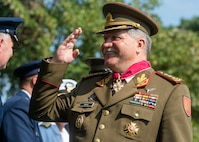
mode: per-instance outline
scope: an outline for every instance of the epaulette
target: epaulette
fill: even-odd
[[[51,126],[51,122],[41,122],[40,126],[42,126],[46,128],[52,127]]]
[[[161,77],[165,79],[173,84],[180,84],[184,82],[184,80],[180,78],[173,76],[169,74],[165,73],[161,71],[156,71],[156,74]]]
[[[99,72],[90,74],[89,75],[82,78],[83,80],[86,79],[94,77],[107,75],[111,73],[109,72]]]

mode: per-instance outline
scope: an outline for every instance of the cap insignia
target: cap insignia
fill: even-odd
[[[114,20],[111,13],[108,13],[106,17],[106,24],[112,22],[114,22]]]
[[[133,136],[139,135],[138,134],[139,129],[136,123],[131,122],[125,126],[124,131],[128,134],[126,135]]]

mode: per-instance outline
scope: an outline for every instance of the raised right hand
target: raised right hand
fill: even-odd
[[[76,57],[80,54],[79,49],[75,49],[74,51],[74,46],[76,41],[81,34],[82,34],[82,30],[81,27],[80,27],[76,29],[60,44],[57,50],[55,55],[54,56],[51,61],[54,62],[66,63],[70,63],[75,60]]]

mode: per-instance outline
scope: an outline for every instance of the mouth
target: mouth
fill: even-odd
[[[107,57],[112,56],[116,56],[117,55],[117,51],[116,51],[112,48],[106,48],[108,49],[104,50],[103,54],[105,58],[106,57],[109,56]]]

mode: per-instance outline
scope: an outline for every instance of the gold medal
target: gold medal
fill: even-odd
[[[82,115],[79,115],[76,120],[75,126],[80,129],[81,128],[84,121],[84,119]]]
[[[139,128],[138,127],[136,123],[131,122],[125,126],[124,131],[130,136],[134,136],[138,135]]]

